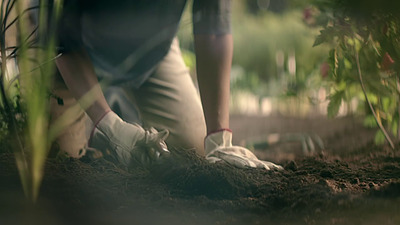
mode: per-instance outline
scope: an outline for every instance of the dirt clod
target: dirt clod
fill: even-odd
[[[296,163],[294,161],[290,161],[284,168],[286,170],[297,171],[298,168]]]
[[[324,178],[333,178],[333,175],[331,171],[327,170],[323,170],[320,172],[320,176]]]

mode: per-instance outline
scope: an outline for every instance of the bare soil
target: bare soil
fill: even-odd
[[[237,115],[232,117],[232,127],[236,136],[235,143],[240,143],[256,136],[261,136],[273,133],[298,132],[318,133],[327,148],[318,150],[314,155],[302,155],[301,146],[281,144],[265,149],[258,149],[256,153],[260,158],[273,161],[284,166],[284,171],[268,171],[260,169],[239,169],[222,163],[210,164],[190,151],[172,148],[172,155],[149,168],[132,167],[128,172],[103,159],[92,160],[56,159],[48,159],[46,166],[46,171],[37,205],[30,204],[25,201],[12,153],[0,153],[0,224],[199,224],[383,224],[400,224],[400,146],[394,151],[385,146],[376,147],[372,143],[375,130],[363,128],[358,118],[343,118],[332,120],[322,118],[302,119],[277,116],[271,117],[250,117]]]

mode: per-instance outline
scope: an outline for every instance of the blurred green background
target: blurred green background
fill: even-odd
[[[318,113],[325,114],[325,106],[319,105],[325,103],[326,94],[322,88],[324,82],[321,67],[327,59],[329,49],[325,46],[312,47],[316,37],[321,29],[313,25],[312,8],[304,1],[262,0],[243,0],[233,1],[232,18],[232,23],[234,42],[234,54],[231,81],[231,113],[264,114],[280,113],[301,116],[307,116],[317,108]],[[193,44],[190,4],[189,4],[183,17],[178,35],[185,61],[195,78],[195,58]]]

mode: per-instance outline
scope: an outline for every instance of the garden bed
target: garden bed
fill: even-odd
[[[86,159],[80,160],[67,159],[63,161],[52,159],[47,160],[45,175],[38,203],[34,206],[25,202],[13,156],[9,153],[0,153],[0,224],[183,224],[347,224],[400,224],[400,153],[385,146],[376,147],[366,140],[369,144],[355,147],[351,145],[348,150],[334,151],[328,148],[312,156],[297,156],[293,159],[281,158],[278,162],[286,169],[282,171],[266,171],[262,169],[240,169],[224,164],[210,164],[188,151],[172,149],[172,156],[147,169],[137,167],[126,171],[103,159],[91,160]],[[328,144],[335,136],[340,143],[340,125],[335,132],[321,133],[321,138]],[[347,119],[339,119],[336,123],[343,121],[342,132],[348,132],[343,127],[348,123]],[[318,130],[331,121],[321,119]],[[354,129],[370,133],[355,122]],[[289,126],[302,123],[300,119],[292,119]],[[238,130],[238,136],[245,138],[235,122],[231,124]],[[282,127],[286,126],[287,117],[281,120]],[[306,131],[311,126],[309,122],[303,127]],[[359,133],[354,133],[354,138],[358,138]]]

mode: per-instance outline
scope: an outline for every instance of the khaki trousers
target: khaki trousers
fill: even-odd
[[[140,124],[146,128],[153,127],[159,130],[166,129],[171,132],[166,142],[170,148],[175,147],[180,148],[195,149],[198,154],[204,155],[203,141],[206,134],[206,128],[200,98],[188,70],[183,60],[177,39],[175,39],[172,44],[169,52],[158,66],[153,74],[140,88],[134,89],[129,87],[115,86],[108,87],[103,90],[106,98],[112,110],[118,114],[123,119],[128,122],[135,122]],[[57,104],[57,100],[53,98],[50,101],[51,114],[53,122],[57,120],[67,109],[74,108],[76,112],[68,120],[69,125],[57,139],[56,143],[60,150],[66,152],[72,157],[78,158],[84,155],[86,150],[90,131],[92,127],[90,119],[82,109],[78,107],[76,101],[69,92],[61,78],[56,76],[53,93],[63,99],[64,105]]]

